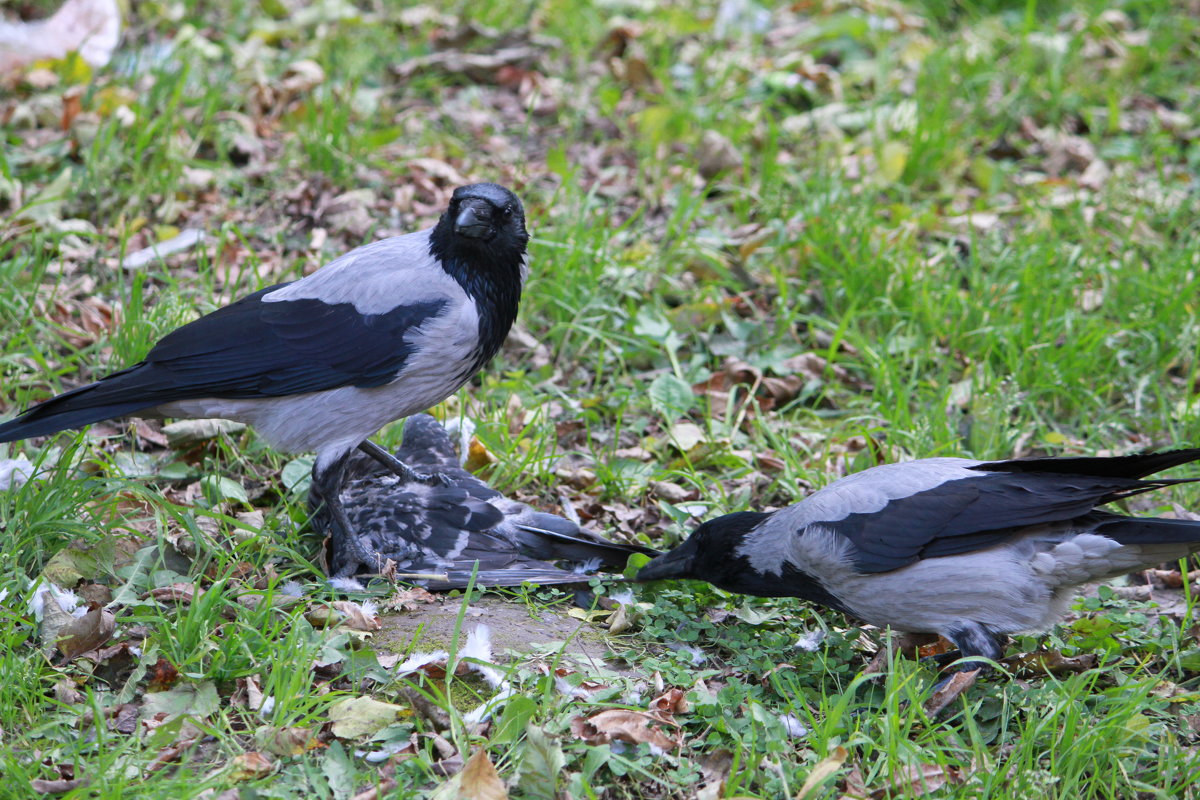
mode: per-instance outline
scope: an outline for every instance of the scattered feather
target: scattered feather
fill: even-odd
[[[354,578],[350,577],[333,577],[328,580],[330,587],[337,591],[346,593],[363,592],[367,589],[361,582]]]
[[[818,649],[820,644],[824,641],[827,635],[826,631],[820,629],[816,629],[801,635],[797,640],[794,647],[807,652],[814,652]]]

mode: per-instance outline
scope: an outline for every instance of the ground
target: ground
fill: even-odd
[[[531,0],[446,5],[330,0],[123,2],[123,32],[105,65],[48,57],[7,74],[0,98],[0,408],[5,414],[135,361],[165,332],[254,289],[311,272],[357,244],[431,225],[456,184],[492,179],[522,196],[534,239],[519,323],[499,357],[436,414],[477,424],[468,465],[500,490],[551,512],[572,508],[590,528],[616,539],[669,548],[714,512],[783,506],[847,473],[899,458],[1120,453],[1200,442],[1196,379],[1200,130],[1200,8],[1193,2],[803,0],[794,3]],[[744,599],[698,584],[646,587],[592,580],[603,605],[583,610],[555,591],[460,594],[437,603],[378,583],[354,591],[325,582],[305,503],[310,457],[272,453],[248,429],[139,421],[0,446],[0,460],[46,467],[39,478],[0,494],[0,797],[445,797],[700,798],[969,797],[1172,798],[1197,794],[1200,660],[1192,587],[1177,564],[1089,593],[1047,637],[1014,640],[1004,667],[935,718],[922,707],[934,670],[894,654],[873,677],[863,672],[887,637],[800,601]],[[496,624],[492,650],[461,653],[482,609],[528,628],[527,642],[568,640],[594,657],[571,665],[547,650],[520,657]],[[1184,515],[1200,509],[1200,492],[1184,484],[1137,499],[1134,512]],[[4,11],[38,19],[57,2],[10,3]],[[418,670],[397,672],[427,646],[449,652]],[[53,583],[78,594],[49,599],[34,609],[35,586]],[[389,633],[425,623],[425,640]],[[398,443],[400,423],[379,438]]]

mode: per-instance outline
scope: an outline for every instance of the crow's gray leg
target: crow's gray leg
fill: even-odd
[[[352,528],[340,497],[349,453],[320,471],[314,464],[312,490],[318,496],[320,503],[317,513],[327,515],[333,552],[330,565],[333,578],[353,576],[360,566],[365,566],[369,571],[378,572],[382,567],[381,556],[365,544]]]
[[[449,483],[443,474],[438,472],[424,473],[414,470],[396,457],[369,440],[365,440],[358,445],[359,450],[371,457],[395,474],[403,481],[435,485],[445,485]]]

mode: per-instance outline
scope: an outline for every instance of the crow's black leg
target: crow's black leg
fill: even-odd
[[[369,440],[365,440],[357,446],[361,451],[374,459],[406,482],[414,482],[426,484],[443,485],[449,483],[441,473],[424,473],[414,470],[396,457]]]
[[[347,577],[353,575],[361,565],[374,572],[378,572],[382,567],[380,555],[365,544],[352,528],[340,496],[348,457],[347,453],[333,463],[322,468],[314,464],[312,490],[319,498],[320,506],[316,513],[324,514],[328,519],[333,551],[330,567],[333,577]]]
[[[970,621],[963,621],[953,628],[943,632],[944,636],[959,648],[959,657],[968,659],[978,655],[997,662],[1003,655],[1004,646],[1008,635],[992,631],[983,624]],[[956,667],[953,672],[940,680],[933,687],[934,693],[947,684],[955,672],[964,672],[979,669],[987,670],[991,666],[983,662],[965,661]]]

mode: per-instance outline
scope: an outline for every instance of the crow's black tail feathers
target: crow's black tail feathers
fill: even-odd
[[[138,372],[143,365],[137,365],[107,377],[100,381],[74,389],[51,398],[27,410],[15,418],[0,425],[0,442],[7,442],[52,434],[62,430],[78,428],[104,420],[136,414],[166,401],[141,390]]]
[[[1021,473],[1048,473],[1102,477],[1138,479],[1180,465],[1200,460],[1200,447],[1168,451],[1108,457],[1064,457],[1017,459],[984,463],[973,468],[984,471],[997,471]]]
[[[1145,517],[1141,518],[1110,514],[1104,514],[1093,532],[1125,545],[1151,545],[1170,544],[1193,545],[1192,549],[1200,549],[1200,521],[1190,520]]]

